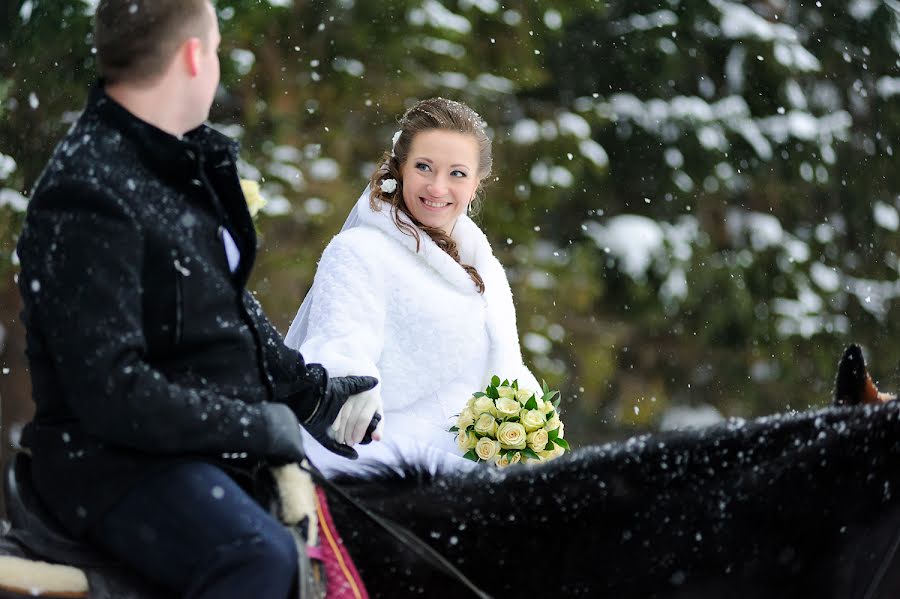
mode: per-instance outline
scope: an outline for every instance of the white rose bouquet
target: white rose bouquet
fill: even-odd
[[[518,387],[518,381],[501,380],[496,374],[484,391],[474,393],[458,416],[456,425],[449,429],[451,433],[456,433],[457,445],[464,457],[473,461],[490,463],[502,468],[519,462],[530,463],[545,461],[558,457],[571,448],[564,438],[564,427],[558,415],[559,392],[548,388],[545,381],[541,392]]]

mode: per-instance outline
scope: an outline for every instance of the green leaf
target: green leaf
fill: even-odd
[[[542,389],[545,394],[549,392],[550,391],[548,386],[545,380],[542,380]]]
[[[490,398],[494,399],[498,399],[500,397],[496,387],[492,386],[488,387],[486,391],[486,395]]]
[[[491,380],[491,386],[496,387],[500,386],[501,382],[498,376],[494,375]]]
[[[561,398],[557,398],[553,403],[554,408],[558,411],[559,405],[561,401]]]
[[[515,381],[514,379],[511,386],[515,389],[518,390],[518,383],[517,379]]]
[[[541,459],[539,455],[530,448],[526,448],[520,451],[525,456],[531,459],[535,460],[539,460]]]
[[[547,421],[551,420],[556,412],[554,410],[546,414],[546,419]]]
[[[555,441],[557,438],[559,433],[559,429],[558,427],[554,429],[549,431],[548,432],[548,436],[551,441]]]
[[[542,397],[543,401],[550,401],[554,398],[553,397],[559,394],[559,392],[554,390],[555,391],[545,392]]]
[[[462,456],[466,459],[477,462],[480,460],[474,450],[469,450]]]
[[[562,447],[566,450],[570,450],[570,447],[568,443],[565,439],[561,438],[558,438],[554,440],[556,444]]]
[[[486,395],[485,393],[481,392],[477,392],[473,394],[473,397],[478,398],[485,397]]]
[[[530,399],[528,400],[524,406],[525,408],[529,410],[533,410],[537,409],[537,404],[535,395],[532,395]]]
[[[460,429],[456,426],[452,426],[449,430],[449,432],[458,432],[459,430]]]

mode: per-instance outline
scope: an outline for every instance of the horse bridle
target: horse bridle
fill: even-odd
[[[412,532],[397,523],[375,513],[360,503],[341,488],[325,477],[314,467],[305,462],[299,467],[308,473],[318,485],[322,486],[327,492],[335,494],[358,510],[404,546],[426,562],[467,587],[477,597],[481,599],[493,599],[491,595],[481,589],[448,560],[433,548]]]

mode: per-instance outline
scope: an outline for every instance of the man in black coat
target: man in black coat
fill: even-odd
[[[217,16],[209,0],[102,0],[96,11],[95,41],[101,81],[91,92],[84,113],[56,150],[34,191],[17,249],[36,415],[23,434],[23,444],[31,449],[34,483],[42,499],[68,530],[95,542],[167,588],[191,597],[287,597],[297,573],[297,556],[292,537],[226,472],[303,459],[298,422],[336,453],[354,456],[354,449],[336,443],[327,432],[348,397],[372,388],[378,382],[369,377],[329,378],[325,370],[286,346],[245,286],[254,261],[257,240],[236,171],[237,144],[203,124],[219,81]]]

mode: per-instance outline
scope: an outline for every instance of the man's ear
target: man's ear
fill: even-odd
[[[181,53],[190,77],[195,77],[199,75],[201,68],[201,55],[203,50],[201,40],[196,37],[191,37],[183,43]]]

